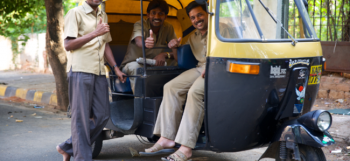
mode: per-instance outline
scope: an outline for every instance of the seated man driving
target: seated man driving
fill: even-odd
[[[147,153],[159,153],[164,149],[175,147],[175,143],[181,144],[181,147],[173,154],[166,158],[162,158],[162,160],[176,161],[178,160],[185,161],[192,156],[192,150],[195,146],[202,124],[204,116],[204,81],[207,50],[208,15],[206,8],[206,5],[201,5],[194,1],[186,7],[187,14],[196,30],[189,38],[187,44],[189,44],[194,55],[198,62],[198,64],[196,68],[189,69],[167,83],[164,87],[164,91],[163,100],[160,107],[154,131],[153,134],[161,137],[154,146],[144,151]],[[176,39],[169,42],[169,48],[176,48],[181,44]],[[222,36],[230,33],[226,25],[220,23],[220,28],[222,25],[226,26],[220,31]],[[184,110],[182,109],[186,99],[187,94],[187,99]]]
[[[167,17],[169,11],[169,7],[167,3],[163,0],[154,0],[149,3],[147,10],[147,20],[144,20],[144,25],[145,50],[146,58],[153,59],[156,61],[155,66],[164,66],[166,62],[165,59],[170,58],[174,58],[176,61],[176,49],[173,49],[172,52],[164,52],[165,49],[151,49],[154,47],[167,47],[167,43],[174,39],[176,40],[176,37],[174,29],[172,25],[164,21]],[[137,68],[144,66],[136,62],[137,58],[143,57],[142,50],[142,37],[141,20],[134,24],[134,27],[132,35],[128,45],[127,52],[122,62],[120,67],[125,74],[130,75],[136,75]],[[129,77],[132,90],[134,93],[135,82],[135,78]],[[180,37],[177,41],[181,41]]]

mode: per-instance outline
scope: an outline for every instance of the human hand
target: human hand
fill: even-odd
[[[127,75],[126,74],[120,71],[118,67],[115,67],[115,72],[118,77],[118,78],[123,84],[125,82],[127,77],[123,77]]]
[[[150,30],[150,37],[147,37],[145,41],[145,47],[149,48],[153,48],[154,47],[154,43],[153,32],[154,31]]]
[[[204,69],[201,74],[202,78],[205,78],[205,74],[206,70]]]
[[[109,32],[110,30],[110,28],[108,24],[107,23],[103,23],[102,20],[101,16],[100,19],[100,20],[94,32],[95,32],[96,37],[99,36],[103,35]]]
[[[180,43],[182,38],[181,37],[178,39],[173,39],[168,43],[168,47],[171,49],[175,48],[180,46]]]
[[[163,53],[158,54],[154,59],[155,61],[156,59],[156,63],[155,66],[164,66],[165,62],[165,54]]]

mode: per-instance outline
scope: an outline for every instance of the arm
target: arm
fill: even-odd
[[[145,43],[145,47],[149,49],[154,47],[155,44],[154,43],[153,33],[151,29],[150,32],[150,36],[146,38]],[[137,36],[134,40],[135,40],[135,44],[139,47],[142,48],[142,38],[141,36]]]
[[[175,60],[177,63],[177,49],[175,48],[173,49],[172,50],[172,56]]]
[[[109,32],[109,25],[105,23],[102,23],[102,19],[101,17],[99,23],[94,31],[88,34],[78,38],[67,37],[64,42],[64,44],[66,51],[75,50],[80,48],[88,42],[95,38],[96,37],[103,35],[108,32]]]
[[[105,57],[107,61],[114,69],[115,72],[118,77],[118,79],[124,83],[126,81],[126,77],[122,77],[127,74],[125,74],[122,72],[120,70],[117,66],[115,66],[116,64],[112,51],[110,48],[109,43],[106,43],[105,48]]]
[[[142,38],[143,37],[139,36],[134,39],[135,43],[138,47],[142,48]]]

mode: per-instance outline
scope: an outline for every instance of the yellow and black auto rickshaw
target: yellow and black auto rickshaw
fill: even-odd
[[[269,146],[261,158],[269,157],[278,160],[326,160],[321,148],[335,143],[328,131],[332,123],[332,118],[329,112],[322,110],[310,111],[318,92],[323,63],[321,44],[310,21],[304,0],[210,0],[208,4],[209,16],[205,86],[205,117],[195,150],[206,150],[218,152],[236,152],[265,146]],[[194,67],[196,63],[189,47],[184,45],[178,49],[178,65],[161,67],[146,66],[138,69],[138,74],[130,77],[136,77],[135,86],[135,93],[131,92],[130,82],[121,83],[110,69],[107,75],[110,85],[110,119],[99,139],[94,144],[93,157],[98,155],[102,146],[102,140],[121,137],[125,135],[133,134],[146,137],[151,143],[158,138],[152,134],[163,94],[163,85],[186,70]],[[120,64],[125,54],[134,23],[142,18],[149,1],[135,0],[109,0],[103,3],[102,7],[108,15],[109,23],[113,40],[110,44],[117,64]],[[194,29],[184,9],[192,0],[166,0],[170,7],[167,21],[174,26],[177,37],[183,37],[183,44]],[[220,34],[219,23],[225,23],[235,35],[226,37]],[[200,3],[207,3],[206,0],[196,0]]]

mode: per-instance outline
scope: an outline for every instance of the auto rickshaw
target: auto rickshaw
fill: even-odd
[[[321,148],[336,143],[328,131],[332,123],[332,118],[329,112],[322,110],[311,111],[319,88],[320,78],[325,60],[322,56],[320,40],[317,36],[308,15],[305,0],[210,0],[208,4],[206,0],[195,0],[199,3],[207,3],[209,15],[205,85],[205,117],[195,150],[207,150],[217,152],[235,152],[268,146],[266,151],[260,158],[274,158],[278,160],[326,160]],[[163,85],[186,70],[195,67],[196,62],[189,47],[184,45],[178,48],[178,60],[177,65],[160,67],[146,66],[138,69],[138,74],[129,77],[136,77],[134,94],[128,82],[121,83],[106,64],[110,93],[110,119],[101,135],[95,142],[93,148],[93,157],[97,156],[101,149],[103,140],[121,137],[132,134],[147,138],[151,142],[155,142],[157,137],[152,135],[163,94]],[[113,41],[110,43],[117,65],[123,60],[134,23],[143,18],[146,13],[145,9],[149,2],[141,0],[110,0],[103,3],[102,8],[107,13]],[[177,37],[183,37],[183,45],[194,29],[184,9],[192,0],[166,0],[170,7],[169,14],[166,20],[174,26]],[[230,37],[220,35],[220,29],[219,22],[228,25],[234,36]],[[164,47],[163,51],[170,50]]]

